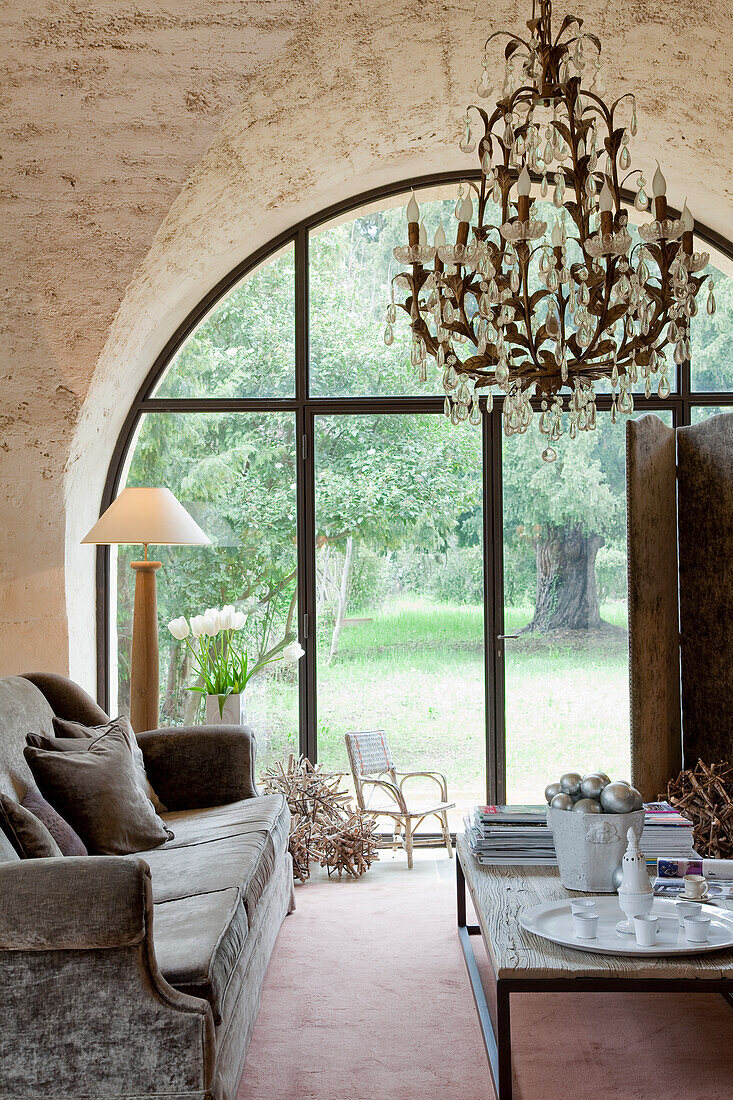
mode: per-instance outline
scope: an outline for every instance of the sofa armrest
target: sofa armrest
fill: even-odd
[[[245,727],[228,725],[162,728],[139,734],[137,740],[143,752],[148,778],[161,801],[170,810],[194,809],[225,804],[259,795],[255,779],[256,740],[252,731]]]
[[[150,892],[150,871],[142,860],[116,856],[35,859],[0,864],[0,950],[71,950],[125,947],[141,943],[145,936],[148,896]]]
[[[162,1081],[168,1096],[214,1096],[215,1036],[212,1009],[206,1000],[179,992],[164,979],[156,962],[153,935],[153,908],[150,871],[143,859],[124,857],[69,857],[0,863],[0,1030],[3,1055],[0,1061],[0,1096],[45,1100],[52,1096],[122,1097],[159,1095]]]

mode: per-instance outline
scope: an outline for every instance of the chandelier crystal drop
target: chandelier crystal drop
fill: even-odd
[[[479,396],[485,390],[489,410],[495,393],[503,395],[503,419],[506,435],[526,433],[539,403],[539,429],[548,438],[543,457],[550,462],[557,456],[553,446],[567,430],[571,438],[596,426],[596,382],[607,378],[611,387],[611,418],[634,411],[633,391],[669,396],[669,368],[690,358],[690,326],[710,255],[693,251],[693,220],[686,203],[679,219],[670,215],[666,200],[666,180],[658,164],[651,183],[652,219],[639,227],[637,240],[630,231],[622,191],[633,179],[635,211],[649,213],[648,180],[632,166],[631,139],[637,132],[636,98],[628,92],[609,105],[604,101],[599,38],[582,30],[583,20],[567,15],[553,39],[550,0],[535,0],[526,38],[502,30],[489,36],[484,49],[499,35],[506,35],[504,89],[492,112],[473,104],[463,120],[460,150],[477,154],[482,175],[459,186],[455,243],[449,244],[442,222],[430,245],[414,194],[407,205],[408,244],[394,249],[395,260],[409,268],[393,277],[384,343],[392,344],[398,305],[408,313],[413,339],[411,362],[424,382],[430,356],[442,373],[446,415],[454,423],[481,423]],[[482,99],[491,96],[490,57],[485,51],[477,94]],[[531,194],[535,185],[544,204],[539,211]],[[707,300],[708,312],[716,308],[711,285]],[[407,293],[403,302],[395,301],[395,287]]]

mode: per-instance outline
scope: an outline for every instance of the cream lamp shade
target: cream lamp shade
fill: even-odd
[[[129,563],[136,574],[130,666],[130,720],[136,733],[157,728],[159,711],[159,659],[156,572],[161,566],[161,562],[148,560],[148,545],[210,545],[210,540],[168,488],[138,487],[125,489],[112,503],[82,541],[87,544],[143,544],[146,559]]]
[[[198,545],[210,545],[210,540],[168,488],[126,488],[111,504],[82,541],[87,544]]]

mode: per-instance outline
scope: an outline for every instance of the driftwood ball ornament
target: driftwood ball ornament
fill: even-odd
[[[292,857],[295,877],[304,883],[310,876],[310,862],[316,862],[327,869],[329,876],[336,871],[340,878],[343,871],[355,878],[363,874],[378,857],[378,838],[375,818],[358,808],[352,808],[352,795],[341,787],[341,773],[326,773],[303,757],[296,757],[291,752],[286,766],[279,761],[260,778],[267,793],[279,793],[285,796],[291,815],[289,850]]]
[[[632,812],[636,807],[636,792],[627,784],[620,782],[614,782],[603,788],[600,800],[602,808],[606,813],[615,814],[624,814]]]
[[[546,801],[549,804],[555,796],[561,793],[561,787],[559,781],[548,785],[545,789],[544,793]]]
[[[568,795],[579,795],[582,778],[579,773],[570,772],[563,775],[560,780],[560,785],[562,792]]]
[[[733,767],[727,762],[708,764],[699,759],[695,767],[682,771],[676,780],[668,782],[667,799],[676,809],[693,822],[694,847],[704,858],[719,859],[733,859]]]
[[[570,795],[563,793],[559,793],[554,796],[550,802],[550,806],[555,809],[564,810],[572,810],[574,805],[574,800]]]
[[[599,801],[591,798],[582,798],[573,804],[572,809],[574,812],[590,814],[602,814],[603,810]]]
[[[608,784],[603,777],[596,773],[584,776],[581,782],[581,793],[584,799],[600,799],[601,793],[604,788]]]

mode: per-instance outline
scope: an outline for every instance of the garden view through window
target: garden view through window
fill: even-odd
[[[437,769],[447,776],[455,829],[468,809],[492,791],[512,802],[538,802],[546,783],[564,770],[602,770],[630,779],[625,511],[625,430],[599,398],[598,430],[560,441],[556,463],[543,463],[536,422],[525,435],[503,438],[499,408],[482,428],[454,427],[443,417],[438,372],[420,386],[411,365],[408,318],[398,319],[391,347],[382,340],[393,247],[405,239],[404,193],[311,228],[299,255],[293,239],[236,281],[178,349],[153,389],[154,407],[144,401],[119,486],[166,485],[211,538],[211,547],[155,547],[163,567],[158,575],[161,723],[201,722],[203,711],[186,647],[167,632],[168,621],[232,603],[245,612],[247,648],[257,658],[285,639],[300,637],[307,656],[297,665],[269,666],[246,689],[247,719],[258,737],[258,771],[293,752],[309,751],[329,770],[348,773],[344,733],[384,728],[399,770]],[[652,410],[671,424],[694,423],[733,407],[733,283],[722,258],[714,256],[717,312],[692,318],[692,360],[683,390],[671,371],[672,394]],[[113,696],[122,712],[128,708],[134,547],[119,547],[111,603],[117,626],[111,648]],[[428,235],[454,217],[455,184],[416,189]],[[307,331],[298,329],[298,279],[307,305]],[[501,760],[505,789],[488,770],[493,751]],[[634,416],[649,411],[639,397]]]

